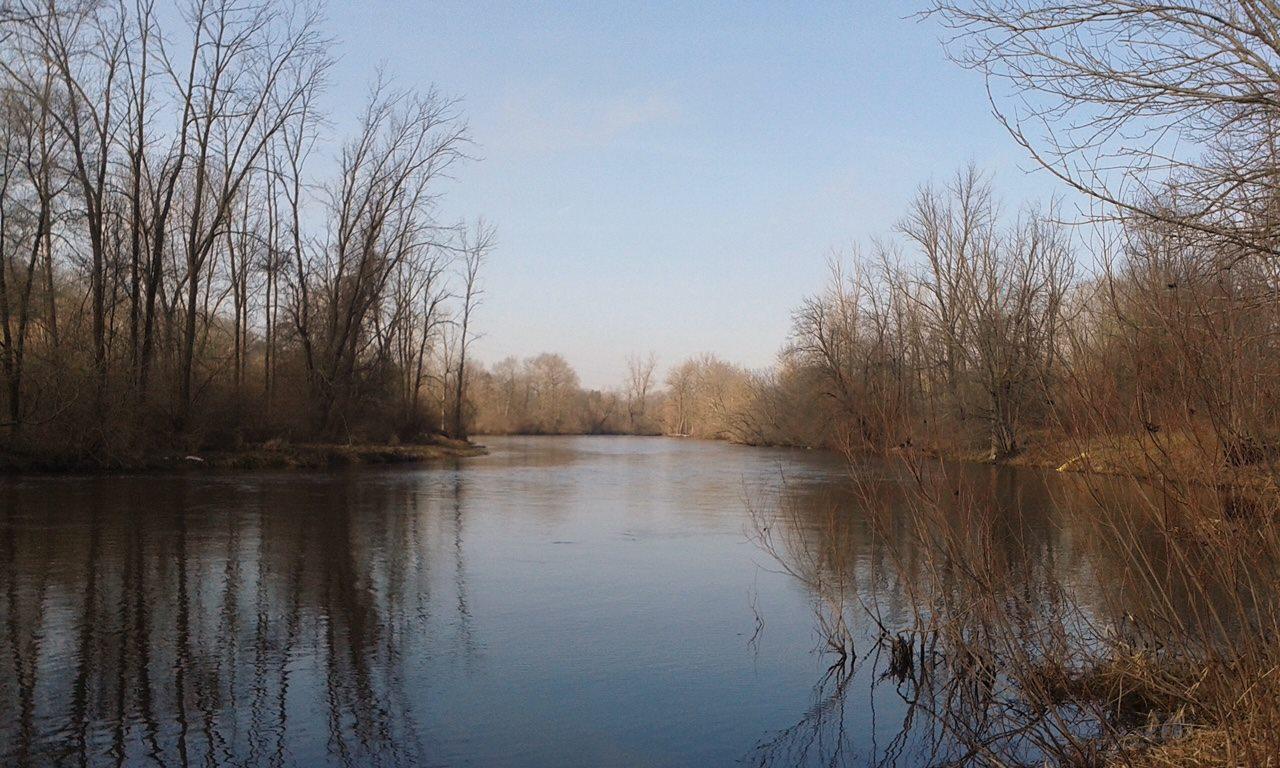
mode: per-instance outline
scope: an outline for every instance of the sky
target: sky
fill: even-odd
[[[455,168],[439,205],[442,222],[482,216],[497,227],[497,243],[484,274],[475,356],[484,362],[556,351],[567,358],[589,388],[621,385],[629,355],[656,352],[661,371],[702,351],[753,369],[769,366],[787,338],[791,314],[804,297],[822,288],[830,255],[889,232],[920,184],[944,179],[971,160],[993,175],[1000,199],[1010,206],[1052,195],[1057,186],[1031,164],[992,116],[982,76],[949,63],[940,44],[946,33],[935,21],[914,18],[912,2],[778,3],[752,2],[411,2],[407,0],[330,0],[327,25],[337,41],[329,100],[334,114],[354,112],[379,66],[402,86],[431,87],[461,100],[477,159]]]

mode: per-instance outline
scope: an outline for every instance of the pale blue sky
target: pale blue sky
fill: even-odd
[[[462,98],[480,161],[459,168],[441,210],[446,219],[482,214],[499,228],[499,245],[483,278],[487,294],[478,321],[484,335],[475,348],[482,361],[554,351],[564,354],[590,387],[620,384],[629,353],[655,350],[663,367],[706,350],[751,368],[769,365],[787,336],[790,313],[802,298],[822,287],[828,254],[888,231],[919,183],[948,175],[971,159],[994,174],[1004,202],[1046,198],[1057,188],[1042,174],[1025,174],[1029,164],[990,114],[982,78],[945,61],[936,23],[908,18],[916,5],[903,2],[790,3],[434,2],[331,0],[328,23],[341,42],[331,98],[336,111],[349,113],[380,63],[404,85],[430,85]]]

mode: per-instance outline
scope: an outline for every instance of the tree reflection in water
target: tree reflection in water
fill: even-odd
[[[877,486],[876,498],[884,505],[868,505],[861,488],[835,493],[829,485],[784,484],[774,496],[752,500],[751,508],[756,542],[788,574],[806,586],[812,597],[813,622],[818,641],[816,649],[831,661],[811,691],[811,703],[797,722],[760,742],[749,756],[749,763],[758,766],[932,765],[945,758],[949,744],[935,723],[919,717],[928,649],[916,643],[910,629],[912,583],[900,571],[904,564],[892,546],[893,537],[903,536],[901,479],[891,475],[867,480]],[[891,710],[895,723],[881,723],[880,708]]]
[[[814,688],[813,704],[799,722],[761,744],[751,758],[758,765],[932,764],[977,765],[1101,760],[1098,743],[1121,744],[1142,729],[1132,718],[1166,705],[1134,693],[1091,696],[1073,689],[1114,659],[1173,659],[1185,647],[1221,648],[1230,643],[1232,627],[1272,624],[1274,610],[1255,596],[1267,593],[1273,558],[1266,547],[1237,557],[1254,565],[1251,573],[1201,561],[1205,547],[1189,535],[1173,536],[1158,529],[1165,517],[1142,518],[1134,512],[1152,506],[1155,489],[1134,480],[1062,477],[1027,471],[934,464],[913,466],[918,476],[903,478],[880,464],[859,473],[846,496],[815,495],[804,487],[785,487],[776,497],[756,503],[753,513],[758,544],[811,593],[820,649],[837,661]],[[852,743],[866,745],[866,734],[849,734],[850,697],[871,689],[867,708],[874,719],[878,689],[889,683],[904,706],[902,727],[885,746],[872,745],[870,755],[853,753]],[[1161,626],[1173,626],[1182,646],[1162,639]],[[859,657],[847,650],[859,645],[871,649]]]
[[[1088,659],[1081,638],[1140,653],[1167,654],[1152,638],[1161,618],[1230,629],[1201,607],[1241,605],[1273,571],[1265,547],[1208,562],[1195,548],[1218,527],[1188,541],[1105,525],[1107,511],[1128,509],[1127,488],[1080,487],[1059,475],[976,468],[952,470],[915,490],[896,463],[855,466],[856,486],[837,483],[848,468],[830,457],[668,441],[587,439],[511,442],[511,450],[464,470],[10,480],[0,491],[0,765],[121,765],[722,764],[737,758],[756,765],[919,765],[990,762],[990,754],[1033,756],[1049,739],[1118,725],[1098,708],[1028,707],[1059,691],[1041,661]],[[757,482],[777,494],[755,496],[758,539],[782,567],[760,570],[760,551],[742,542],[741,488]],[[1135,554],[1151,567],[1134,571]]]
[[[4,486],[0,566],[4,575],[3,647],[13,673],[0,676],[0,699],[17,714],[0,733],[5,764],[139,765],[284,764],[419,765],[430,761],[416,723],[422,690],[410,691],[406,658],[437,652],[425,641],[449,624],[457,628],[462,653],[472,654],[475,642],[467,615],[462,480],[453,483],[453,508],[437,511],[411,484],[366,492],[338,477],[238,485],[169,477],[131,484],[104,478],[56,486],[59,518],[44,524],[31,518],[50,508],[46,484]],[[432,587],[444,583],[448,600],[433,600]]]

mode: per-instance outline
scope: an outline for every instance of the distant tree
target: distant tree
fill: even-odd
[[[656,354],[651,352],[645,357],[634,355],[628,358],[628,370],[625,391],[628,425],[628,430],[634,433],[643,432],[647,427],[645,421],[649,398],[656,366]]]
[[[698,373],[697,363],[692,360],[686,360],[672,369],[666,378],[668,412],[666,422],[666,433],[678,436],[687,436],[691,434],[696,405],[695,401]]]

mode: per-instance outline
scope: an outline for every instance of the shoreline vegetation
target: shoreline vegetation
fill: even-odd
[[[54,455],[46,452],[26,452],[10,449],[0,454],[0,474],[101,473],[177,469],[310,469],[365,465],[405,464],[486,456],[489,448],[471,439],[457,440],[438,433],[413,441],[325,443],[291,442],[280,438],[235,447],[188,451],[174,450],[111,457]],[[1033,436],[1021,452],[996,461],[986,451],[938,448],[916,449],[919,456],[950,462],[1120,477],[1143,477],[1144,457],[1154,449],[1136,437],[1083,449],[1078,444],[1048,439],[1042,444]],[[774,447],[848,455],[847,451],[834,446],[781,443],[745,443],[722,437],[700,437],[684,434],[609,432],[504,432],[493,436],[552,437],[653,437],[727,442],[748,447]],[[1230,484],[1237,487],[1270,486],[1274,479],[1262,468],[1243,468]],[[1221,481],[1187,466],[1180,470],[1191,481],[1199,475],[1201,484],[1221,485]],[[902,454],[901,448],[889,451],[888,458]],[[865,452],[852,457],[881,455]]]
[[[293,443],[277,440],[235,448],[190,452],[172,451],[126,456],[114,456],[109,459],[52,456],[46,453],[26,454],[7,452],[0,455],[0,475],[131,473],[140,471],[203,470],[329,469],[342,467],[424,463],[455,460],[487,455],[488,450],[483,444],[436,435],[420,442],[404,443]]]
[[[0,447],[6,466],[217,466],[376,463],[471,454],[468,434],[673,434],[759,445],[813,446],[900,459],[916,525],[886,529],[885,537],[914,536],[927,561],[893,565],[915,619],[886,633],[901,659],[929,658],[909,674],[936,725],[968,748],[961,765],[1019,765],[1035,759],[1063,766],[1273,765],[1280,752],[1280,127],[1280,10],[1273,2],[1197,0],[1176,4],[1095,0],[931,0],[923,13],[948,30],[947,54],[987,78],[992,108],[1031,162],[1080,200],[1005,207],[990,177],[973,165],[921,186],[889,231],[833,261],[826,285],[795,308],[788,341],[769,370],[751,371],[708,354],[675,363],[659,382],[656,356],[634,357],[618,390],[586,390],[565,358],[549,353],[482,366],[471,352],[494,230],[483,222],[440,222],[436,202],[468,156],[469,140],[458,102],[432,89],[401,88],[380,74],[351,121],[318,112],[333,58],[310,3],[202,1],[165,27],[150,3],[16,3],[0,11]],[[989,487],[956,487],[937,456],[1073,471],[1092,484],[1094,540],[1114,555],[1096,578],[1114,586],[1115,602],[1095,616],[1072,602],[1068,584],[1044,584],[1060,600],[1048,612],[1017,589],[1042,574],[1017,545],[1021,531],[994,508]],[[884,504],[874,478],[857,478],[867,511]],[[1124,479],[1141,492],[1114,498],[1096,477]],[[838,611],[869,608],[836,599],[826,626],[843,627]],[[821,567],[840,564],[835,527]],[[330,126],[350,124],[352,132],[327,145]]]

